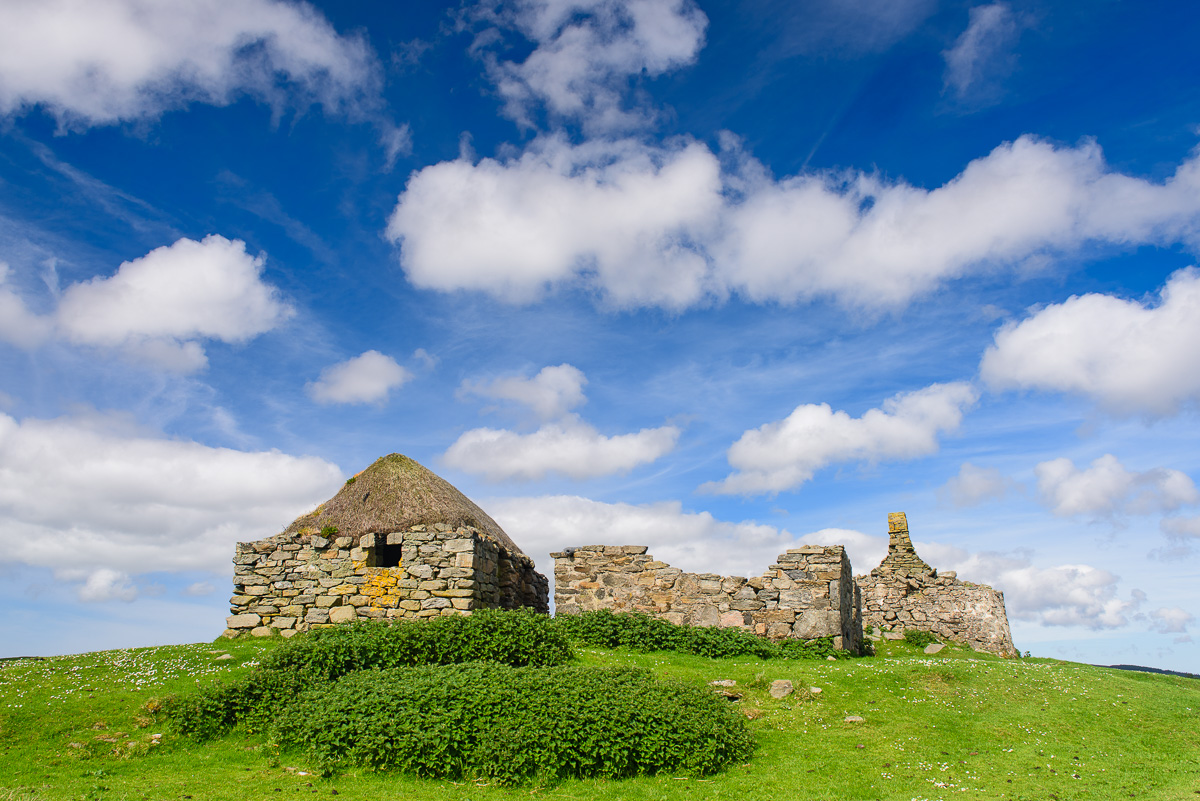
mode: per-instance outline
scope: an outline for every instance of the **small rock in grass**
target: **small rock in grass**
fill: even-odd
[[[934,643],[925,647],[924,652],[926,654],[936,654],[945,648],[944,644],[938,643]]]
[[[712,686],[723,687],[731,687],[736,686],[736,680],[715,680],[708,683]]]
[[[771,696],[776,699],[782,699],[792,694],[794,690],[792,682],[788,680],[775,680],[770,686],[769,692]]]
[[[809,687],[809,693],[813,695],[818,695],[822,693],[822,689],[818,687]]]
[[[219,661],[222,660],[230,660],[234,658],[231,654],[225,653],[215,658]]]
[[[856,715],[849,715],[844,718],[844,722],[851,723],[863,723],[866,721],[863,717]]]
[[[836,657],[835,657],[831,655],[826,657],[827,662],[828,661],[836,661]]]

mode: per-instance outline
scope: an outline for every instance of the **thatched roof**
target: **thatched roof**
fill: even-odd
[[[410,458],[394,453],[379,459],[347,482],[335,496],[312,512],[296,519],[283,533],[287,535],[318,533],[327,526],[336,526],[338,536],[351,536],[357,541],[362,535],[406,530],[415,525],[444,523],[454,527],[467,526],[475,528],[514,554],[524,554],[495,521],[448,482]]]

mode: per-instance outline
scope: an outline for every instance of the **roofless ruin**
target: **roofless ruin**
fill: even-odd
[[[307,628],[366,619],[412,619],[470,612],[482,608],[528,608],[548,613],[548,581],[493,519],[446,481],[404,455],[389,454],[348,481],[334,497],[271,538],[237,545],[233,596],[225,634],[292,635]],[[745,628],[767,638],[831,639],[835,647],[860,652],[865,624],[896,638],[909,629],[924,630],[976,649],[1009,656],[1014,655],[1002,594],[987,586],[961,582],[952,571],[940,574],[915,554],[904,513],[889,514],[889,551],[882,563],[867,575],[855,577],[843,546],[805,546],[782,553],[761,576],[751,578],[687,573],[649,556],[646,545],[598,545],[569,548],[555,554],[555,602],[558,615],[600,609],[643,612],[679,624]]]

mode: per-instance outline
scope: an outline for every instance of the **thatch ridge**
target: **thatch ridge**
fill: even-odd
[[[524,554],[494,520],[452,485],[414,460],[395,452],[381,458],[346,482],[336,495],[313,511],[296,519],[282,534],[294,536],[307,533],[318,533],[330,526],[336,527],[338,536],[350,536],[357,542],[363,535],[405,531],[415,525],[444,523],[454,527],[470,525],[514,554]]]

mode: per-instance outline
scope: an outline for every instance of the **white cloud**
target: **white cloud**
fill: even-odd
[[[426,167],[414,173],[390,218],[386,237],[401,246],[401,262],[410,281],[418,287],[438,290],[479,289],[516,303],[537,299],[547,288],[575,281],[595,281],[618,306],[658,305],[681,310],[702,300],[708,288],[706,259],[692,244],[706,225],[714,225],[722,201],[719,163],[707,147],[694,143],[672,150],[649,149],[637,143],[571,145],[558,138],[542,138],[515,160],[481,159],[477,164],[463,158]]]
[[[994,388],[1042,389],[1086,394],[1113,413],[1167,415],[1200,399],[1200,351],[1193,344],[1200,340],[1200,271],[1190,268],[1174,273],[1162,289],[1157,304],[1091,293],[1037,310],[1020,323],[1006,325],[997,332],[980,365],[981,376]]]
[[[1109,515],[1117,513],[1145,514],[1173,511],[1184,505],[1200,502],[1200,494],[1191,478],[1178,470],[1158,468],[1137,472],[1127,470],[1114,455],[1106,454],[1094,460],[1086,470],[1079,470],[1069,458],[1061,458],[1040,463],[1034,469],[1043,503],[1057,515]]]
[[[706,145],[690,141],[654,146],[630,140],[573,145],[559,137],[539,137],[518,157],[473,161],[466,156],[414,172],[389,221],[386,236],[400,247],[401,266],[415,286],[443,291],[477,289],[514,302],[529,302],[555,286],[576,285],[595,289],[611,305],[681,309],[722,300],[733,292],[752,302],[797,302],[830,296],[850,305],[895,306],[956,278],[981,270],[1006,268],[1077,251],[1091,243],[1125,247],[1141,244],[1200,244],[1200,157],[1193,155],[1161,184],[1110,171],[1094,142],[1063,148],[1027,136],[1001,145],[940,187],[927,189],[861,172],[809,173],[774,180],[759,163],[729,145],[726,170]]]
[[[18,420],[0,413],[0,519],[0,560],[53,569],[84,583],[81,593],[95,599],[128,595],[130,585],[120,578],[152,572],[197,571],[228,572],[235,542],[255,540],[281,531],[294,518],[334,492],[344,479],[336,466],[315,457],[297,457],[277,452],[248,452],[209,447],[195,442],[164,439],[139,430],[122,418],[103,416]]]
[[[358,356],[323,369],[317,381],[306,384],[306,390],[312,399],[321,404],[342,403],[368,404],[385,402],[391,389],[399,387],[412,378],[412,374],[393,359],[375,350],[369,350]]]
[[[500,60],[485,47],[498,41],[495,27],[477,41],[476,50],[484,55],[490,76],[505,102],[505,114],[526,126],[532,126],[537,107],[544,107],[552,117],[580,120],[591,133],[629,128],[645,121],[649,111],[625,108],[630,76],[653,77],[692,62],[702,45],[707,19],[692,0],[518,0],[510,12],[496,11],[497,4],[486,4],[475,14],[490,24],[515,29],[536,46],[522,62]]]
[[[1194,517],[1168,517],[1163,519],[1160,524],[1161,529],[1168,537],[1181,540],[1186,539],[1200,539],[1200,516]]]
[[[1189,625],[1195,621],[1195,617],[1180,607],[1163,607],[1154,610],[1149,613],[1154,630],[1164,633],[1186,634]]]
[[[210,595],[217,591],[211,583],[204,581],[189,584],[182,592],[183,595],[193,597],[202,597]]]
[[[52,334],[53,324],[49,318],[35,314],[28,309],[24,301],[7,283],[11,269],[7,263],[0,261],[0,341],[6,341],[23,348],[33,348],[45,341]]]
[[[976,393],[968,383],[935,384],[920,390],[899,394],[885,401],[881,409],[870,409],[857,419],[842,411],[833,411],[828,404],[805,404],[797,407],[787,418],[747,431],[728,449],[728,461],[736,471],[721,481],[708,483],[701,489],[724,494],[774,493],[796,487],[811,479],[816,471],[830,464],[842,462],[909,459],[938,452],[938,434],[955,430],[961,422],[964,410],[976,401]]]
[[[576,496],[543,496],[493,499],[486,502],[489,513],[522,548],[550,573],[550,564],[545,555],[565,548],[592,544],[647,545],[654,557],[692,572],[714,572],[726,575],[756,576],[761,574],[777,555],[802,543],[790,533],[774,527],[751,522],[733,523],[717,520],[709,512],[685,512],[678,501],[644,504],[606,503]]]
[[[947,88],[952,90],[961,98],[971,92],[978,92],[1011,70],[1014,59],[1011,50],[1024,24],[1006,3],[997,2],[989,5],[970,8],[968,28],[959,37],[952,48],[943,53],[946,64],[944,80]]]
[[[463,381],[460,389],[461,393],[502,400],[511,400],[529,407],[540,419],[551,420],[564,417],[574,408],[587,402],[582,388],[588,382],[582,371],[569,364],[543,367],[532,379],[519,376],[498,378],[488,382]]]
[[[181,372],[191,372],[206,365],[206,357],[198,339],[215,339],[231,343],[242,342],[277,326],[294,313],[279,297],[278,290],[260,280],[265,256],[250,257],[243,242],[211,234],[199,242],[184,238],[137,259],[122,263],[114,275],[71,285],[63,292],[56,315],[58,330],[67,339],[78,344],[122,348],[136,356]]]
[[[545,424],[535,432],[524,434],[502,429],[478,428],[467,431],[448,449],[443,458],[447,465],[470,473],[482,475],[491,481],[510,479],[525,480],[542,479],[547,473],[558,473],[578,480],[626,472],[639,465],[650,463],[673,450],[681,432],[675,426],[665,426],[622,435],[604,436],[589,425],[571,416],[561,421]]]
[[[982,468],[966,462],[961,465],[959,473],[938,490],[939,498],[957,507],[975,506],[987,500],[1002,498],[1014,483],[995,468]]]
[[[77,599],[84,602],[101,602],[115,600],[131,602],[138,597],[138,591],[127,573],[107,568],[99,568],[91,570],[82,569],[58,571],[55,575],[57,579],[70,582],[83,580],[76,590]]]
[[[582,389],[587,380],[583,372],[569,364],[544,367],[533,378],[507,377],[485,382],[464,381],[459,393],[519,402],[533,410],[543,423],[535,432],[524,434],[504,429],[480,428],[465,431],[442,457],[447,465],[497,481],[506,479],[535,480],[553,472],[579,480],[629,471],[638,465],[650,463],[673,450],[681,432],[676,426],[665,426],[622,435],[604,436],[569,410],[586,402]]]
[[[1035,566],[1026,555],[990,552],[969,553],[957,547],[941,544],[915,542],[915,547],[929,563],[941,571],[954,570],[962,580],[988,584],[1004,592],[1007,613],[1010,619],[1030,621],[1047,626],[1079,626],[1093,629],[1118,628],[1128,625],[1145,599],[1145,594],[1137,589],[1131,590],[1127,601],[1118,597],[1119,577],[1106,570],[1085,564],[1064,564],[1044,568]]]
[[[375,61],[363,37],[340,37],[326,19],[310,5],[276,0],[190,0],[184,4],[167,0],[10,0],[0,4],[0,114],[20,113],[39,105],[68,129],[154,117],[194,101],[225,106],[245,94],[280,106],[289,97],[298,104],[320,103],[330,110],[347,110],[368,102],[378,83]]]

